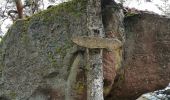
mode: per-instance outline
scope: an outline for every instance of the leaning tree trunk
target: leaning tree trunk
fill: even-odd
[[[104,100],[103,93],[103,72],[102,55],[102,49],[95,49],[91,50],[87,49],[87,64],[88,68],[87,77],[87,100]],[[89,30],[89,37],[104,37],[104,29],[102,21],[101,6],[101,0],[88,0],[87,9],[87,26]]]

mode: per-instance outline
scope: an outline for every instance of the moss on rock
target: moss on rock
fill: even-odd
[[[38,86],[47,87],[45,86],[59,88],[63,91],[66,87],[62,84],[65,84],[69,71],[70,65],[70,61],[65,61],[65,57],[70,51],[73,46],[71,39],[72,35],[81,35],[86,34],[86,20],[84,16],[86,16],[85,11],[86,7],[86,0],[73,0],[68,2],[60,4],[56,6],[36,14],[28,18],[21,20],[16,21],[8,31],[6,35],[2,38],[0,53],[0,76],[3,72],[3,79],[2,83],[7,83],[1,85],[4,85],[0,87],[1,93],[0,91],[0,96],[4,95],[8,98],[13,98],[14,96],[18,99],[26,99],[30,97],[36,90]],[[48,78],[44,78],[52,73],[58,73],[53,77],[56,79]],[[61,94],[64,95],[64,90]],[[65,62],[69,62],[66,65]],[[71,59],[66,59],[69,60]]]

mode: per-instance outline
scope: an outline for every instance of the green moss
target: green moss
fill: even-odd
[[[131,17],[136,15],[138,14],[134,13],[127,12],[125,15],[125,17]]]
[[[71,15],[75,17],[79,17],[83,15],[81,14],[85,14],[86,6],[87,1],[85,0],[73,0],[71,1],[62,3],[56,6],[43,11],[33,15],[34,16],[28,17],[24,18],[26,19],[20,20],[15,21],[13,25],[12,26],[12,27],[16,27],[18,22],[19,21],[24,21],[25,25],[24,23],[24,28],[27,29],[29,24],[31,20],[40,20],[40,19],[44,22],[50,23],[50,22],[55,20],[52,20],[57,18],[61,19],[66,19],[61,15],[63,14],[67,15]],[[10,33],[10,28],[7,33],[3,38],[4,38],[8,35],[13,33],[11,31]],[[0,40],[3,41],[3,40],[4,39]],[[59,17],[60,15],[60,18]]]
[[[20,32],[21,32],[19,36],[21,36],[17,38],[19,38],[21,43],[22,43],[26,46],[29,46],[30,40],[28,36],[27,31],[29,23],[29,20],[25,19],[24,20],[20,20],[22,24],[21,23],[22,26],[20,27],[22,27]],[[15,27],[15,26],[14,25],[14,27]],[[16,25],[16,27],[17,27],[17,26]]]
[[[29,39],[27,35],[25,34],[23,34],[21,38],[21,42],[25,43],[23,44],[28,44],[29,43]]]
[[[78,81],[75,86],[75,89],[78,94],[82,94],[84,92],[85,88],[84,84],[80,81]]]
[[[56,48],[55,52],[57,53],[57,54],[61,52],[63,50],[60,48]]]
[[[86,0],[73,0],[71,1],[62,3],[54,7],[53,7],[41,12],[34,15],[33,14],[33,18],[37,17],[38,18],[43,16],[45,18],[42,20],[46,22],[53,21],[53,19],[56,19],[57,15],[60,15],[61,16],[62,14],[69,15],[76,17],[80,17],[84,12],[85,14],[86,4]],[[64,18],[64,17],[60,17],[63,18]]]
[[[19,33],[19,35],[18,39],[21,39],[21,42],[26,43],[28,44],[28,40],[30,40],[26,37],[26,33],[25,33],[27,29],[27,24],[28,26],[27,22],[29,21],[23,20],[17,20],[19,21],[15,21],[14,23],[9,29],[5,36],[3,37],[1,42],[0,43],[0,58],[1,56],[0,61],[0,76],[1,78],[3,69],[4,65],[4,60],[3,62],[4,58],[3,58],[5,54],[5,49],[7,49],[3,47],[6,47],[6,42],[4,45],[5,40],[9,40],[6,38],[13,37],[11,39],[16,35],[12,33],[14,32],[10,32],[13,30],[17,30],[16,29],[19,25],[20,30],[21,28],[21,33]],[[16,34],[18,34],[17,32]]]
[[[0,42],[0,79],[2,77],[3,65],[4,62],[3,61],[4,57],[2,45],[2,42]]]
[[[124,82],[126,77],[125,78],[124,69],[120,69],[117,74],[118,79],[114,82],[113,90],[115,88],[121,87]]]
[[[73,46],[70,42],[66,41],[65,40],[65,45],[62,45],[62,47],[56,47],[55,52],[55,54],[61,54],[59,55],[63,58],[66,56],[67,52],[71,52],[69,51],[72,46]],[[67,42],[68,42],[68,43],[67,44]]]
[[[3,57],[2,46],[1,42],[0,45],[0,78],[2,74],[2,68],[3,64],[2,66],[3,59],[2,61]]]
[[[57,67],[57,62],[54,56],[51,52],[48,52],[48,59],[53,67]]]
[[[35,21],[40,21],[46,24],[53,22],[53,23],[58,21],[55,20],[61,21],[64,27],[68,28],[70,24],[69,23],[69,18],[71,17],[65,17],[68,16],[79,17],[83,15],[81,14],[85,14],[86,4],[86,0],[73,0],[68,2],[62,3],[56,6],[41,12],[34,15],[30,17],[24,18],[26,19],[16,21],[8,31],[6,35],[3,37],[2,41],[3,43],[3,40],[6,40],[6,37],[12,37],[15,35],[11,31],[16,29],[16,28],[20,29],[22,31],[20,31],[18,39],[20,39],[20,42],[26,46],[26,47],[30,45],[30,39],[27,33],[29,25]],[[56,50],[54,54],[61,54],[62,58],[63,57],[65,56],[67,51],[72,45],[69,44],[71,43],[67,43],[62,47],[56,48]],[[48,54],[49,61],[52,63],[52,66],[56,66],[57,64],[56,59],[54,59],[54,55],[50,54]],[[1,67],[0,69],[1,71]],[[19,28],[18,27],[19,25]]]
[[[13,100],[15,100],[17,95],[14,91],[11,91],[9,94],[12,99]]]
[[[111,86],[109,87],[104,87],[103,93],[104,95],[108,95],[110,92],[112,88]]]

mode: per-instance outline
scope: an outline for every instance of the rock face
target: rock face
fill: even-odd
[[[0,97],[4,99],[5,98],[11,100],[48,100],[46,99],[55,100],[63,100],[69,98],[68,95],[75,100],[80,100],[86,99],[86,86],[85,63],[86,59],[84,54],[85,49],[78,46],[71,41],[72,36],[87,36],[86,19],[86,0],[74,0],[68,3],[64,3],[56,7],[51,8],[48,10],[35,15],[30,18],[23,20],[18,20],[9,30],[7,34],[3,39],[1,46],[1,58],[0,60],[1,64],[0,69],[1,74],[0,87]],[[111,89],[114,79],[116,75],[116,70],[120,67],[121,57],[119,56],[121,53],[119,49],[114,53],[106,50],[105,54],[109,56],[104,56],[105,59],[109,59],[104,61],[105,83],[105,94],[108,94]],[[114,31],[111,28],[115,26],[108,22],[109,27],[108,29],[106,24],[105,26],[107,30]],[[117,33],[119,27],[122,27],[119,20],[114,32]],[[111,15],[112,19],[120,16]],[[115,12],[120,13],[119,8]],[[73,69],[78,68],[77,71]],[[81,53],[82,56],[78,57]],[[119,55],[114,57],[113,55]],[[116,60],[113,62],[111,61]]]
[[[110,96],[112,97],[110,98],[118,98],[118,100],[133,100],[139,96],[144,93],[149,92],[166,87],[170,81],[170,27],[170,19],[161,17],[162,16],[148,14],[142,13],[144,14],[141,14],[125,18],[126,38],[125,46],[124,51],[125,51],[124,56],[124,64],[123,62],[124,71],[123,82],[121,78],[115,81],[114,87],[112,92]],[[117,85],[115,84],[118,83]],[[112,100],[114,99],[109,99]]]
[[[46,11],[40,13],[28,19],[22,20],[18,20],[9,30],[7,34],[4,38],[2,42],[1,64],[0,68],[2,68],[2,74],[0,82],[0,95],[4,98],[11,100],[45,100],[49,99],[56,100],[63,100],[64,98],[65,90],[70,67],[72,63],[71,59],[74,59],[74,57],[78,51],[77,47],[72,44],[71,39],[72,35],[84,35],[87,33],[86,30],[85,16],[83,12],[85,3],[84,1],[78,2],[75,0],[74,1],[67,3],[62,4],[57,7],[52,8]]]
[[[86,77],[85,73],[86,69],[84,48],[76,46],[70,39],[74,36],[87,36],[86,17],[86,0],[73,0],[73,1],[54,7],[35,15],[30,18],[23,20],[18,20],[9,30],[7,34],[3,39],[0,45],[0,91],[0,99],[7,100],[64,100],[67,95],[71,95],[74,100],[86,100]],[[107,38],[111,38],[118,37],[118,39],[125,42],[123,60],[122,59],[122,48],[117,49],[115,52],[112,52],[105,50],[103,55],[104,57],[104,82],[105,94],[111,93],[106,98],[106,100],[133,100],[143,93],[162,88],[170,82],[170,47],[170,19],[162,18],[157,15],[145,14],[141,14],[125,18],[125,29],[126,37],[124,37],[124,33],[122,21],[123,19],[122,10],[115,7],[111,10],[108,6],[104,9],[103,20]],[[72,70],[74,65],[78,66],[76,70]],[[70,89],[70,94],[66,92]],[[110,92],[111,87],[112,87],[112,91]],[[80,54],[83,56],[78,56]]]
[[[160,90],[148,93],[144,94],[137,99],[138,100],[155,100],[159,99],[164,100],[169,100],[170,98],[170,84],[164,89]]]

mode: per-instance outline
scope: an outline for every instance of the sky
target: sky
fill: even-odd
[[[126,2],[124,4],[125,7],[134,8],[141,10],[150,11],[160,14],[163,14],[162,11],[160,11],[156,5],[162,6],[160,5],[164,4],[160,1],[162,0],[150,0],[153,2],[146,2],[146,0],[126,0]],[[1,18],[0,20],[0,24],[3,23],[1,26],[1,28],[2,32],[0,30],[0,35],[5,35],[3,34],[2,33],[6,33],[9,27],[12,25],[12,21],[9,19],[3,20],[3,22]],[[57,0],[59,1],[55,0],[56,1],[58,1],[54,4],[47,1],[49,0],[44,0],[44,9],[46,9],[49,5],[53,5],[60,4],[58,3],[65,1],[69,1],[67,0]],[[0,7],[4,7],[6,0],[0,0]],[[119,2],[119,0],[114,0],[117,2]],[[169,4],[170,4],[170,0],[169,0]]]
[[[12,20],[8,18],[8,19],[3,20],[5,19],[0,19],[0,25],[1,25],[0,28],[1,28],[0,31],[0,36],[2,36],[8,31],[9,27],[13,24]],[[60,3],[66,1],[64,0],[55,0],[58,2],[54,3],[56,4],[48,2],[48,0],[43,0],[44,4],[44,9],[42,6],[41,8],[45,10],[49,5],[56,5]],[[6,0],[0,0],[0,8],[3,7],[1,8],[5,9]],[[24,2],[24,0],[21,1]],[[2,23],[2,26],[1,24]]]
[[[146,2],[146,0],[127,0],[124,4],[125,7],[134,8],[141,10],[147,11],[151,11],[159,14],[163,14],[162,11],[160,11],[156,5],[162,6],[163,4],[164,3],[160,0],[150,0],[153,2]],[[119,2],[119,0],[114,0],[117,2]]]

